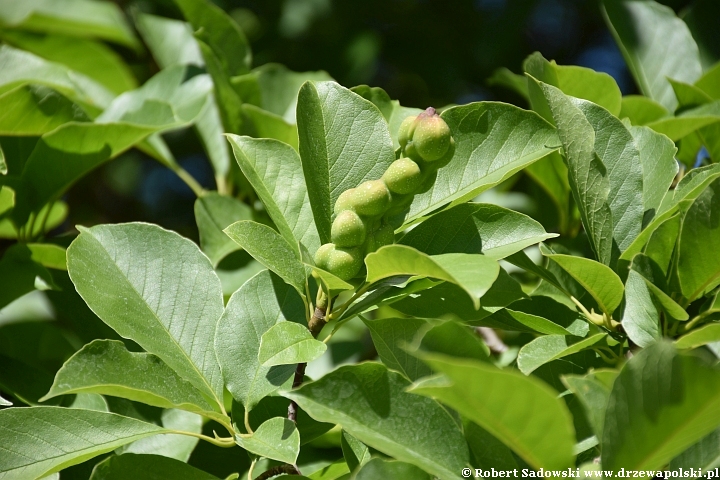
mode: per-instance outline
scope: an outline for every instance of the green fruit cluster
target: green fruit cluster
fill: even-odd
[[[339,196],[334,207],[335,218],[331,228],[331,243],[322,245],[315,254],[315,264],[346,281],[354,277],[362,270],[364,256],[383,246],[394,243],[394,228],[389,219],[402,213],[408,209],[415,195],[429,190],[434,183],[439,169],[450,161],[454,152],[454,142],[449,127],[432,107],[418,115],[406,118],[399,129],[400,157],[391,164],[379,180],[366,181],[354,188],[348,189]]]

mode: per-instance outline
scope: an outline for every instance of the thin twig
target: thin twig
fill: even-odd
[[[299,475],[300,473],[294,465],[285,464],[273,467],[263,473],[254,480],[266,480],[272,477],[277,476],[283,474],[295,474]]]
[[[493,329],[488,327],[476,327],[476,332],[481,335],[484,341],[492,353],[500,354],[508,350],[508,346],[504,343]]]

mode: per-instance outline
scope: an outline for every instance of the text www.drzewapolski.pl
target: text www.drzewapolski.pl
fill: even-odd
[[[589,479],[598,478],[661,478],[665,479],[678,478],[693,478],[720,479],[720,468],[704,471],[699,468],[682,468],[670,470],[626,470],[622,468],[616,472],[590,469],[570,468],[563,470],[537,470],[526,469],[498,470],[493,468],[489,469],[476,469],[466,468],[461,471],[463,478],[585,478]]]

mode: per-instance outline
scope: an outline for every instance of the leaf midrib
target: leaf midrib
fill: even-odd
[[[332,409],[312,400],[308,397],[300,395],[288,395],[290,398],[300,396],[321,408],[331,412],[338,417],[343,418],[350,419],[355,425],[359,425],[366,433],[368,432],[381,438],[387,442],[402,448],[407,452],[411,453],[413,457],[419,460],[423,464],[430,463],[447,474],[453,477],[457,477],[457,472],[450,471],[445,467],[428,458],[426,454],[421,454],[408,446],[400,444],[398,441],[392,439],[364,424],[336,409]],[[339,421],[337,424],[341,424]]]
[[[105,247],[100,240],[88,231],[85,232],[101,247],[102,251],[106,253],[110,262],[120,274],[120,275],[135,293],[149,312],[151,312],[152,316],[167,334],[167,335],[176,346],[183,356],[192,367],[212,395],[212,398],[216,401],[218,405],[222,405],[208,381],[178,342],[170,333],[166,325],[161,320],[156,313],[147,303],[140,293],[135,287],[127,278],[123,272],[117,264],[112,258],[109,251]]]

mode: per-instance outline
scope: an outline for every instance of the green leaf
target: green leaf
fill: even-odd
[[[667,277],[671,266],[672,256],[674,252],[681,224],[681,216],[679,213],[670,217],[662,222],[651,235],[649,240],[645,246],[644,253],[653,264],[662,274],[663,279]]]
[[[660,314],[654,304],[649,284],[639,272],[630,269],[625,285],[625,305],[621,320],[622,326],[631,341],[641,347],[646,347],[662,336],[660,324]]]
[[[248,418],[251,428],[256,429],[267,420],[276,417],[282,417],[287,415],[289,401],[283,397],[275,396],[266,396],[260,400],[256,406],[249,413]],[[296,425],[300,435],[301,445],[304,445],[328,432],[335,424],[319,422],[310,417],[304,410],[298,408],[297,412]],[[244,414],[244,407],[236,401],[233,405],[233,416],[237,419],[243,418]],[[235,428],[243,433],[247,433],[244,422],[235,423]]]
[[[283,237],[270,227],[253,221],[239,221],[229,226],[223,231],[233,240],[257,260],[279,276],[298,291],[301,295],[305,295],[305,284],[306,280],[305,269],[294,249]]]
[[[579,312],[573,310],[551,298],[543,295],[534,295],[527,299],[521,299],[510,304],[504,309],[499,310],[490,316],[478,322],[483,325],[502,329],[524,331],[549,335],[571,335],[583,337],[587,334],[589,329],[587,321]]]
[[[427,321],[415,318],[388,318],[370,319],[361,317],[370,332],[373,343],[382,362],[390,369],[400,372],[411,381],[432,374],[431,370],[423,363],[414,356],[407,353],[403,347],[413,342],[419,330],[427,326]]]
[[[572,375],[563,375],[562,380],[567,387],[580,401],[584,408],[586,416],[598,438],[602,438],[602,430],[605,419],[605,412],[613,383],[606,384],[598,371],[584,376]],[[611,371],[604,372],[605,373],[617,375],[617,372]],[[611,375],[604,375],[607,377]]]
[[[394,151],[387,124],[378,108],[367,100],[334,82],[310,82],[303,85],[299,93],[297,112],[300,154],[310,201],[321,243],[330,242],[331,218],[335,202],[341,193],[350,188],[356,187],[364,181],[379,179],[387,168],[395,159]]]
[[[368,447],[347,432],[343,430],[341,440],[341,446],[345,460],[351,472],[371,461],[371,454]]]
[[[176,65],[189,65],[204,66],[204,61],[198,45],[193,35],[192,29],[188,23],[163,17],[138,12],[135,16],[135,25],[159,66],[164,69]]]
[[[409,223],[449,204],[453,205],[463,203],[484,191],[500,183],[525,167],[556,150],[558,145],[557,135],[551,125],[536,114],[507,104],[491,102],[480,102],[467,105],[449,108],[442,113],[442,117],[450,127],[455,141],[455,153],[449,164],[438,171],[437,181],[429,191],[415,197],[405,222]]]
[[[621,303],[623,296],[624,287],[620,278],[607,266],[589,259],[568,255],[552,254],[542,253],[556,263],[581,285],[582,285],[595,300],[604,313],[610,316]]]
[[[431,380],[414,384],[410,392],[435,398],[479,425],[514,451],[533,468],[560,469],[571,465],[573,458],[572,450],[575,442],[572,418],[562,399],[557,398],[557,393],[543,382],[515,371],[498,369],[490,364],[429,354],[424,359],[433,369],[444,374],[450,384],[439,384]]]
[[[558,66],[554,60],[550,61],[546,60],[540,52],[535,52],[525,59],[523,66],[523,70],[535,78],[558,88],[567,95],[592,102],[608,110],[611,114],[616,116],[620,113],[622,98],[620,90],[615,81],[609,74],[578,66]],[[532,88],[530,97],[534,102]]]
[[[163,456],[127,453],[122,455],[113,455],[96,465],[89,480],[127,480],[141,478],[145,480],[164,480],[168,478],[187,480],[219,480],[218,478],[200,470],[181,461]]]
[[[610,209],[613,235],[613,250],[618,249],[621,254],[637,236],[641,230],[644,210],[643,199],[644,184],[643,179],[643,165],[633,137],[621,121],[606,110],[590,102],[575,101],[575,106],[581,110],[594,130],[594,151],[605,167],[609,190],[606,202]],[[650,169],[660,168],[654,156],[651,164],[646,165]]]
[[[41,285],[50,286],[54,285],[51,274],[40,264],[32,260],[32,252],[26,245],[20,244],[13,244],[5,252],[0,262],[0,277],[2,284],[0,291],[0,308],[5,307],[13,301],[30,292],[37,289]]]
[[[88,37],[106,40],[136,49],[140,48],[139,44],[119,7],[115,3],[104,1],[80,0],[67,0],[61,4],[54,2],[48,2],[41,0],[28,0],[23,2],[4,5],[0,13],[0,24],[10,27],[31,31],[65,34],[78,37]]]
[[[62,270],[67,270],[66,257],[66,250],[60,246],[52,244],[32,243],[25,244],[31,252],[31,259],[37,263],[47,268]]]
[[[356,289],[353,285],[326,271],[305,263],[305,265],[312,269],[312,274],[324,287],[324,289],[330,297],[333,297],[344,291],[352,290]]]
[[[500,307],[504,307],[525,295],[519,283],[507,274],[505,270],[501,269],[497,279],[481,299],[481,310],[476,309],[474,302],[461,288],[453,284],[444,282],[430,288],[426,286],[419,292],[408,292],[408,296],[403,296],[393,299],[392,307],[407,315],[422,318],[440,318],[448,314],[467,322],[474,322],[480,319],[485,318]]]
[[[622,98],[622,104],[621,111],[617,118],[623,119],[625,118],[629,119],[632,125],[643,126],[670,115],[666,108],[652,99],[642,95],[627,95]]]
[[[641,92],[661,104],[669,111],[674,111],[677,101],[667,77],[693,84],[702,74],[698,48],[686,24],[676,16],[671,8],[652,1],[605,0],[602,3],[604,15],[609,28],[612,33]]]
[[[126,92],[115,98],[104,112],[95,120],[99,123],[103,123],[124,121],[144,125],[155,125],[164,128],[176,128],[182,124],[194,122],[200,115],[205,105],[208,101],[208,96],[212,91],[212,81],[208,75],[198,75],[186,80],[187,66],[174,66],[158,73],[139,88],[130,92]]]
[[[288,122],[278,115],[251,104],[246,103],[241,106],[242,111],[251,121],[254,127],[254,136],[258,138],[272,139],[280,141],[291,146],[295,151],[299,151],[299,143],[297,126]]]
[[[0,96],[0,108],[3,113],[0,117],[0,133],[7,135],[39,136],[51,131],[63,124],[72,121],[88,121],[88,117],[72,102],[60,94],[47,87],[27,85],[22,85]]]
[[[3,44],[0,48],[0,93],[3,93],[20,85],[29,83],[46,86],[55,90],[72,101],[79,104],[89,115],[94,116],[109,105],[114,97],[113,93],[95,81],[62,65],[45,60],[28,52],[16,49]]]
[[[681,468],[688,469],[692,469],[701,468],[704,473],[716,468],[720,465],[720,429],[716,429],[711,433],[676,457],[669,463],[669,468],[673,470],[677,470]]]
[[[665,195],[656,215],[635,240],[621,256],[621,260],[630,260],[641,251],[656,230],[669,218],[682,209],[687,209],[689,204],[699,196],[711,182],[720,176],[720,165],[715,164],[693,169],[685,174],[674,190]]]
[[[294,464],[300,451],[300,436],[294,422],[286,418],[276,417],[265,421],[252,435],[236,435],[236,441],[238,445],[250,452],[262,457],[276,460],[290,464]]]
[[[230,81],[229,73],[225,69],[224,62],[220,59],[215,51],[204,41],[196,33],[195,37],[203,57],[206,70],[212,78],[222,123],[224,127],[224,131],[228,133],[238,133],[242,130],[244,121],[242,114],[242,101]]]
[[[54,382],[50,390],[41,400],[42,401],[61,395],[81,393],[94,393],[125,398],[163,408],[179,408],[211,417],[221,422],[229,423],[227,417],[218,413],[218,407],[209,403],[196,388],[180,377],[159,358],[153,354],[129,352],[122,342],[114,340],[95,340],[85,346],[71,357],[56,374]]]
[[[367,85],[361,85],[350,88],[350,90],[374,104],[381,112],[386,121],[389,123],[392,117],[394,110],[394,106],[393,102],[385,90],[379,87],[371,87]]]
[[[679,305],[665,292],[669,290],[665,281],[665,274],[651,258],[642,254],[638,254],[633,259],[630,270],[640,275],[658,303],[668,315],[677,320],[683,321],[688,319],[688,313]]]
[[[249,71],[252,61],[250,45],[242,31],[235,21],[219,7],[207,0],[175,0],[187,21],[192,25],[197,37],[207,44],[221,62],[222,70],[228,77],[243,74]]]
[[[720,180],[715,180],[695,199],[684,218],[678,242],[678,274],[681,290],[684,297],[691,301],[699,297],[710,287],[715,286],[720,275],[720,257],[707,254],[720,248]]]
[[[37,212],[47,203],[57,198],[83,175],[110,159],[118,155],[156,131],[157,127],[119,123],[99,124],[70,122],[41,137],[29,157],[22,175],[22,192],[18,194],[16,207],[12,215],[17,223],[25,223],[31,212]]]
[[[434,215],[407,233],[399,242],[431,255],[450,253],[481,253],[490,258],[501,259],[527,247],[558,235],[548,234],[538,222],[520,213],[491,204],[481,204],[469,203],[459,205]]]
[[[449,413],[433,400],[410,394],[405,391],[410,384],[400,374],[388,371],[384,366],[374,363],[363,364],[341,367],[318,380],[282,395],[295,401],[315,419],[336,423],[363,443],[401,461],[413,464],[442,479],[456,479],[461,469],[468,464],[468,450],[459,428]]]
[[[529,165],[524,171],[550,196],[557,209],[559,217],[559,227],[560,231],[567,231],[573,213],[570,208],[571,204],[570,201],[571,191],[567,176],[567,169],[559,152],[554,152],[542,159]]]
[[[195,201],[194,211],[200,239],[200,246],[216,268],[221,260],[231,253],[242,248],[227,235],[222,231],[237,221],[252,219],[253,215],[252,209],[247,205],[231,197],[220,195],[215,192],[209,192]]]
[[[720,101],[717,101],[686,110],[674,117],[665,117],[649,123],[646,125],[659,133],[666,135],[672,140],[676,141],[702,128],[720,121]]]
[[[642,202],[646,217],[655,215],[664,197],[667,193],[678,171],[678,166],[675,156],[677,149],[672,141],[666,137],[653,131],[647,127],[630,127],[629,130],[632,135],[639,157],[639,161],[642,166]],[[647,224],[647,219],[643,222]]]
[[[132,339],[149,352],[157,356],[219,406],[223,405],[223,384],[219,366],[214,354],[213,342],[216,324],[223,312],[223,300],[220,282],[209,261],[194,243],[174,233],[153,225],[138,223],[96,226],[89,229],[84,228],[68,249],[68,272],[79,294],[97,315],[123,337]]]
[[[295,250],[298,242],[302,242],[309,251],[314,253],[320,247],[320,241],[311,209],[300,157],[294,149],[279,141],[267,139],[258,139],[229,135],[228,138],[240,168],[265,206],[268,213],[281,234]]]
[[[669,79],[679,103],[680,108],[694,107],[697,106],[712,102],[713,99],[701,89],[693,85],[675,80]]]
[[[611,187],[606,168],[602,161],[595,152],[595,130],[583,113],[572,100],[555,87],[540,82],[539,85],[549,106],[550,111],[556,123],[560,140],[563,145],[570,184],[573,195],[580,211],[582,221],[597,259],[606,265],[611,262],[613,225],[612,212],[608,202]]]
[[[516,74],[505,67],[500,67],[493,71],[493,74],[487,80],[488,85],[493,86],[500,86],[512,90],[523,98],[529,100],[528,88],[527,83],[527,78],[523,75]]]
[[[620,468],[639,470],[659,469],[677,455],[715,429],[720,423],[720,371],[704,362],[698,357],[679,355],[669,343],[659,342],[643,349],[627,362],[614,383],[608,403],[602,437],[602,464],[604,469],[616,471]]]
[[[2,444],[13,447],[0,449],[0,478],[7,480],[37,478],[53,473],[115,449],[120,446],[145,437],[166,432],[164,428],[134,419],[110,413],[87,410],[52,407],[33,407],[29,408],[11,408],[0,410],[0,437]]]
[[[307,309],[298,293],[279,278],[268,271],[262,271],[250,279],[231,297],[221,318],[218,323],[215,344],[218,360],[221,366],[226,387],[237,401],[249,411],[264,397],[278,389],[295,371],[295,365],[269,367],[265,367],[258,361],[258,356],[262,335],[274,325],[287,320],[304,324]]]
[[[484,361],[488,361],[490,354],[488,347],[481,339],[479,335],[472,329],[453,321],[446,321],[429,328],[424,328],[416,335],[414,344],[420,351],[444,355],[466,359],[472,359]]]
[[[303,84],[307,81],[329,81],[333,79],[324,71],[295,72],[280,64],[267,63],[254,69],[250,73],[232,78],[232,83],[235,89],[240,95],[243,101],[249,104],[280,118],[289,125],[296,125],[296,112],[298,100],[298,94]]]
[[[704,74],[700,77],[694,85],[699,88],[713,99],[720,99],[720,88],[718,85],[718,80],[720,80],[720,62],[717,62],[710,68],[706,70]]]
[[[382,478],[391,478],[394,480],[432,480],[432,476],[412,464],[391,460],[387,460],[380,458],[375,458],[361,466],[359,470],[353,474],[354,480],[374,480]]]
[[[187,462],[200,439],[192,435],[168,433],[141,439],[121,447],[114,452],[118,454],[147,454],[160,455],[181,461]],[[201,435],[203,420],[202,416],[182,410],[169,409],[162,411],[161,420],[162,426],[169,430],[186,432]]]
[[[122,57],[104,44],[99,42],[59,35],[38,36],[21,32],[5,32],[3,36],[7,42],[17,47],[35,54],[50,61],[62,64],[77,72],[81,73],[96,81],[114,93],[118,94],[131,89],[137,88],[137,81],[128,65],[123,61]]]
[[[511,450],[481,427],[465,418],[463,424],[464,433],[473,458],[472,465],[483,469],[512,470],[518,467],[517,461]]]
[[[519,370],[526,375],[528,375],[541,366],[554,360],[568,356],[593,346],[608,335],[604,333],[598,333],[587,338],[581,339],[570,337],[563,335],[547,335],[539,337],[524,345],[520,350],[518,354],[517,362]]]
[[[684,335],[677,339],[675,343],[676,348],[681,349],[691,349],[714,342],[720,341],[720,323],[712,323],[699,328]]]
[[[384,246],[376,252],[370,254],[364,259],[367,266],[367,284],[372,284],[386,278],[401,275],[428,277],[446,281],[457,285],[466,291],[475,304],[479,308],[479,300],[492,285],[499,273],[499,266],[496,261],[491,258],[477,254],[468,254],[450,253],[430,257],[410,247],[399,245]]]
[[[340,459],[314,472],[307,478],[311,480],[344,480],[350,472],[345,461]],[[294,480],[304,480],[306,477],[296,477],[288,476],[287,478]]]
[[[282,322],[273,326],[262,335],[258,355],[258,361],[265,367],[303,363],[309,362],[321,356],[328,349],[326,344],[314,338],[306,326],[291,322]]]

